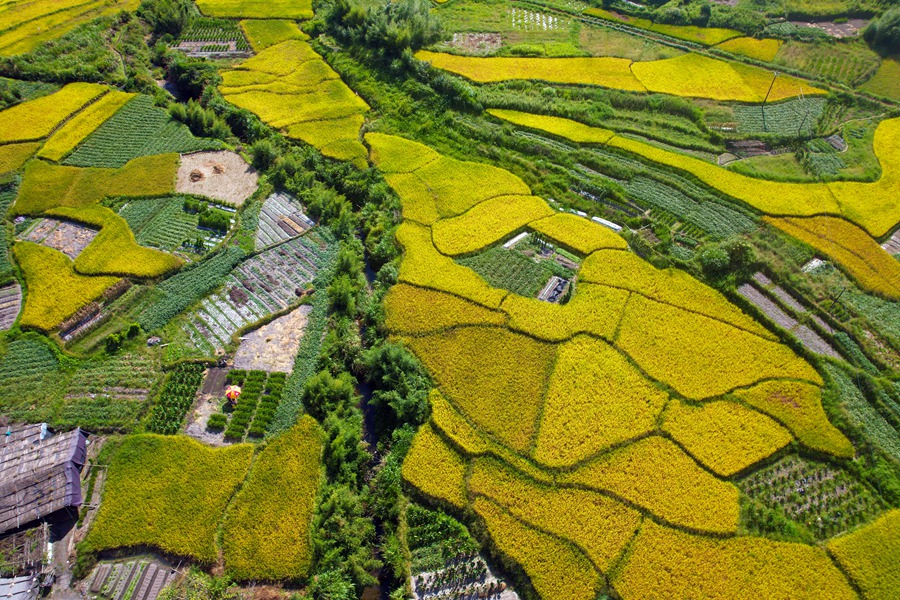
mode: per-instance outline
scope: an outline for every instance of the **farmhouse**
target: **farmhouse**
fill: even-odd
[[[80,506],[82,502],[80,479],[80,471],[85,462],[87,435],[79,429],[54,435],[48,431],[46,424],[11,426],[0,436],[0,534],[13,530],[67,508]]]

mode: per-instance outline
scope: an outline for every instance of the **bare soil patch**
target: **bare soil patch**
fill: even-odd
[[[0,330],[8,330],[14,323],[20,311],[22,298],[21,289],[16,281],[0,288]]]
[[[239,154],[229,151],[211,151],[182,155],[176,182],[176,192],[197,194],[239,206],[257,190],[258,174]]]
[[[234,358],[234,364],[237,369],[273,371],[288,373],[292,371],[294,359],[306,326],[308,315],[311,310],[311,305],[303,305],[288,314],[278,318],[244,336]]]
[[[94,239],[98,231],[75,223],[53,219],[41,219],[37,224],[28,230],[22,238],[23,240],[42,244],[51,248],[61,251],[74,260]]]

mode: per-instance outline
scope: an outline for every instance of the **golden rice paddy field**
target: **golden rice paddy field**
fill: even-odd
[[[756,102],[783,100],[803,95],[826,94],[825,90],[816,88],[798,79],[741,63],[726,61],[690,53],[673,58],[635,63],[627,59],[606,57],[558,58],[479,57],[453,55],[421,50],[415,56],[437,68],[458,74],[477,82],[494,82],[519,79],[541,80],[555,83],[592,85],[628,91],[646,91],[725,101]]]
[[[784,598],[855,598],[855,592],[832,557],[820,547],[738,534],[739,491],[727,477],[765,459],[792,442],[837,456],[852,456],[853,446],[827,419],[821,405],[822,380],[814,369],[717,292],[681,272],[656,269],[626,249],[617,233],[573,215],[548,215],[541,199],[522,194],[516,178],[499,177],[474,162],[464,186],[481,191],[464,206],[453,199],[459,192],[434,180],[434,187],[408,186],[406,177],[431,181],[429,174],[459,169],[459,162],[415,142],[381,134],[366,135],[372,158],[402,199],[404,220],[397,235],[404,252],[397,285],[385,300],[388,328],[414,351],[435,380],[431,422],[419,432],[403,467],[403,478],[432,501],[477,513],[496,547],[524,570],[535,589],[546,597],[594,598],[606,579],[623,598],[684,597],[700,589],[704,597],[757,598],[772,593]],[[553,305],[491,287],[445,255],[474,252],[523,231],[535,231],[585,255],[574,297],[566,305]]]

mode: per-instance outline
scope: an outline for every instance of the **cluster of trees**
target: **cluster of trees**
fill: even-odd
[[[867,26],[863,32],[864,39],[873,47],[881,52],[888,54],[900,52],[900,7],[890,9],[881,15],[878,19],[874,20]]]

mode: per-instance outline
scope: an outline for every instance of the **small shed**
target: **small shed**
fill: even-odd
[[[45,424],[11,426],[7,427],[5,432],[0,431],[0,534],[12,530],[46,517],[65,508],[80,506],[82,502],[80,472],[86,460],[87,435],[79,429],[53,435]]]

